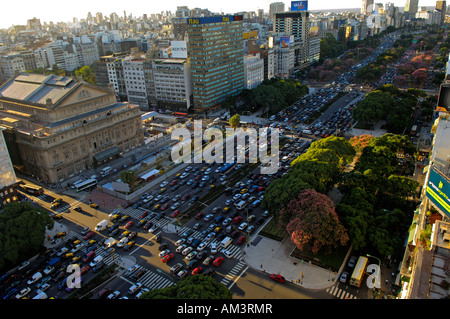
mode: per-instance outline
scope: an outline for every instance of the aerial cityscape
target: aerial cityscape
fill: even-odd
[[[185,303],[168,313],[210,315],[239,313],[272,314],[278,312],[269,301],[245,306],[245,300],[306,299],[321,300],[448,299],[450,295],[450,77],[447,81],[450,42],[446,1],[405,0],[381,3],[370,0],[340,2],[280,1],[215,2],[178,0],[148,5],[81,1],[64,8],[60,2],[13,4],[2,4],[4,17],[0,26],[0,191],[0,295],[2,299],[105,299],[234,300],[243,304],[225,304],[219,309]]]

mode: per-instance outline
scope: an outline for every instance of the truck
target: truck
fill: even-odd
[[[99,222],[95,228],[96,231],[101,231],[105,229],[108,225],[108,221],[105,219],[100,222]]]
[[[55,267],[55,268],[59,266],[61,263],[61,259],[58,257],[56,257],[52,259],[46,264],[51,267]]]
[[[221,241],[220,245],[221,247],[226,248],[231,244],[232,240],[232,238],[230,237],[226,237]]]
[[[32,298],[34,299],[47,299],[48,297],[46,293],[42,291],[43,292],[38,293],[35,297]]]
[[[106,248],[109,248],[115,245],[116,244],[116,240],[113,238],[111,237],[105,241],[104,244]]]

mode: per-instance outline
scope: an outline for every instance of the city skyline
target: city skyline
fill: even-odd
[[[262,1],[251,0],[246,2],[228,1],[225,3],[220,3],[203,0],[171,0],[158,4],[153,3],[146,8],[140,5],[117,3],[111,3],[111,1],[99,0],[94,2],[86,0],[81,0],[73,3],[73,7],[68,3],[65,4],[62,12],[60,3],[55,0],[46,0],[39,2],[28,0],[21,2],[20,13],[17,9],[17,4],[9,2],[2,5],[2,15],[0,21],[0,29],[7,29],[14,25],[26,25],[27,20],[35,17],[41,20],[41,23],[53,21],[54,22],[70,22],[75,17],[79,19],[85,19],[89,11],[94,17],[96,12],[100,12],[106,15],[114,12],[121,16],[125,10],[127,15],[140,16],[144,14],[160,13],[162,11],[170,11],[175,13],[177,6],[187,6],[190,8],[199,8],[206,9],[215,12],[233,13],[243,11],[255,11],[262,8],[266,14],[269,10],[270,3],[277,2],[284,2],[287,11],[291,1],[266,0]],[[308,5],[310,10],[314,10],[356,8],[360,8],[362,4],[362,0],[343,0],[338,3],[327,0],[320,2],[311,2],[310,0]],[[436,0],[419,0],[419,6],[435,6]],[[376,1],[382,3],[392,2],[399,7],[404,7],[406,0],[394,0],[392,1]],[[56,10],[52,9],[55,6]]]

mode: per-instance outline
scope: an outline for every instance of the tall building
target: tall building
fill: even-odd
[[[406,0],[406,3],[404,8],[404,12],[406,16],[407,19],[413,19],[418,11],[418,4],[419,0]]]
[[[115,94],[110,90],[83,82],[77,82],[72,77],[23,73],[11,79],[0,87],[0,125],[6,127],[14,136],[8,139],[15,141],[10,153],[15,154],[13,164],[24,173],[51,183],[56,183],[80,173],[136,147],[143,143],[143,132],[139,107],[129,103],[116,102]]]
[[[275,33],[284,33],[293,36],[295,49],[295,66],[300,67],[309,62],[309,40],[310,30],[309,11],[289,11],[291,12],[277,13],[275,16],[273,23],[273,29]]]
[[[361,14],[368,15],[370,15],[372,12],[373,8],[374,0],[362,0]]]
[[[16,177],[16,176],[7,147],[7,143],[5,139],[4,133],[7,129],[4,127],[0,126],[0,185],[0,209],[6,204],[18,200],[17,191],[17,186],[20,182]]]
[[[283,2],[273,2],[275,3],[271,3],[269,7],[269,19],[273,21],[274,17],[275,14],[285,12],[285,3]]]
[[[447,7],[446,2],[445,0],[440,0],[436,1],[436,10],[440,12],[441,14],[440,26],[444,24]]]
[[[197,112],[207,111],[217,106],[229,96],[233,96],[238,94],[244,89],[243,36],[243,17],[239,15],[233,16],[218,16],[198,18],[191,18],[187,19],[188,27],[188,57],[191,61],[191,65],[194,107]]]

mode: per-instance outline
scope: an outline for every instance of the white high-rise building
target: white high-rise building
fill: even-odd
[[[250,90],[256,88],[259,84],[263,82],[264,78],[264,60],[260,58],[259,53],[254,55],[253,54],[245,55],[244,58],[244,77],[245,81],[244,84],[244,88]]]

